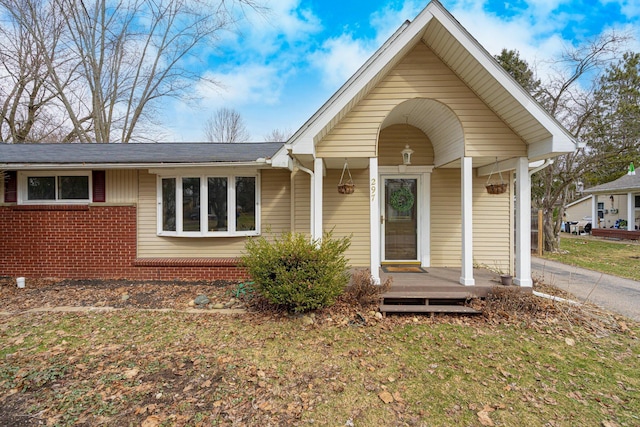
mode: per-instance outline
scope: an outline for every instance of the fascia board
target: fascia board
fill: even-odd
[[[618,188],[606,190],[607,189],[601,190],[594,190],[586,189],[582,192],[596,195],[611,195],[615,194],[618,195],[622,195],[630,193],[640,193],[640,188],[636,187],[625,187],[621,188]]]
[[[592,198],[592,196],[586,196],[566,205],[565,208],[568,208],[573,206],[584,202]]]
[[[111,163],[80,163],[58,164],[53,163],[47,164],[43,163],[39,164],[26,164],[10,163],[0,164],[0,170],[82,170],[105,169],[153,169],[186,168],[219,168],[223,167],[228,168],[248,167],[262,169],[271,167],[270,162],[220,162],[198,163],[137,163],[133,164]]]
[[[430,4],[410,23],[406,24],[401,28],[375,53],[368,60],[311,118],[291,139],[294,154],[314,154],[314,138],[329,122],[333,117],[337,116],[356,95],[390,62],[400,53],[402,49],[423,32],[433,16],[430,12]]]
[[[554,139],[571,141],[574,147],[566,152],[570,152],[575,150],[575,144],[574,139],[562,125],[552,116],[536,101],[532,97],[523,87],[516,82],[480,44],[458,21],[437,2],[433,2],[433,15],[463,46],[498,82],[506,90],[539,122],[553,135]],[[560,149],[561,152],[567,149]]]
[[[553,138],[553,137],[542,141],[534,143],[528,145],[528,158],[531,160],[538,160],[565,154],[571,153],[576,151],[576,146],[571,139],[567,139]]]

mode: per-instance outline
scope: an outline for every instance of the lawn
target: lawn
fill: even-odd
[[[544,258],[601,272],[640,281],[640,246],[637,242],[609,241],[585,237],[587,238],[561,236],[560,245],[561,253],[545,253]]]
[[[210,314],[166,313],[128,309],[110,312],[24,314],[0,317],[0,425],[78,425],[207,426],[211,425],[426,426],[479,425],[584,426],[636,426],[640,424],[640,351],[638,326],[618,317],[532,298],[523,304],[504,307],[490,302],[483,315],[472,317],[444,316],[391,316],[381,319],[371,313],[339,310],[320,312],[313,317],[250,313],[232,316]]]

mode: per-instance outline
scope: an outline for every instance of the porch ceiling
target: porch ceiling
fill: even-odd
[[[406,123],[423,131],[432,142],[434,150],[434,162],[436,167],[446,164],[453,160],[462,156],[464,152],[464,131],[458,118],[447,106],[435,100],[422,98],[405,101],[394,108],[381,124],[381,130],[392,125]]]

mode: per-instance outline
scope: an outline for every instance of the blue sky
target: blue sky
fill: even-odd
[[[211,114],[221,107],[233,108],[241,114],[254,141],[260,142],[274,129],[296,131],[405,20],[412,20],[429,2],[414,0],[262,0],[269,8],[265,15],[250,14],[231,32],[225,33],[216,49],[212,49],[194,66],[202,70],[205,76],[219,82],[218,88],[205,83],[194,85],[193,92],[201,99],[196,103],[185,104],[175,101],[167,105],[168,127],[165,141],[203,141],[203,124]],[[440,0],[454,16],[491,54],[498,54],[502,48],[515,49],[537,70],[539,77],[544,78],[551,60],[567,47],[609,30],[629,33],[634,37],[627,50],[640,51],[640,0]]]

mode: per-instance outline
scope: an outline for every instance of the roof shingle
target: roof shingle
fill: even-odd
[[[162,164],[237,162],[253,162],[261,158],[270,158],[282,147],[283,143],[147,143],[113,144],[75,144],[0,144],[0,165],[23,164],[35,165],[40,164],[95,164]]]

